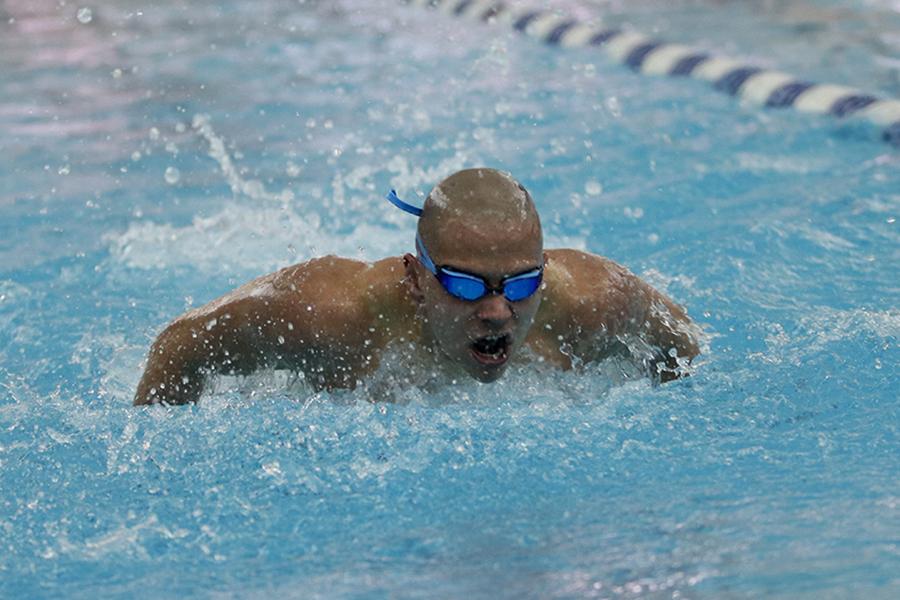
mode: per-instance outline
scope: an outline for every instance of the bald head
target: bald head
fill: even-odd
[[[530,195],[525,188],[508,174],[489,168],[475,168],[457,172],[437,184],[426,199],[418,226],[419,233],[435,259],[457,250],[479,253],[483,251],[494,252],[520,247],[537,248],[538,254],[542,248],[542,235],[540,219]]]

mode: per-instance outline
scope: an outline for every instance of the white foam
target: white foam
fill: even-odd
[[[130,268],[161,269],[184,266],[207,272],[236,271],[266,272],[303,260],[328,254],[371,260],[407,251],[412,233],[374,224],[363,223],[347,234],[340,235],[323,230],[318,215],[297,213],[290,209],[267,207],[251,207],[230,203],[219,212],[209,217],[195,217],[190,224],[180,227],[165,223],[141,222],[131,224],[125,232],[104,235],[113,261]]]
[[[0,280],[0,307],[1,309],[4,303],[20,300],[30,295],[30,292],[28,288],[11,280]]]
[[[789,174],[802,174],[820,172],[833,168],[833,161],[811,157],[797,156],[786,154],[775,154],[737,153],[735,157],[738,169],[755,172],[773,172]]]
[[[795,330],[788,333],[780,323],[770,324],[770,334],[766,337],[767,353],[753,356],[771,364],[786,361],[799,365],[805,357],[819,355],[828,344],[845,340],[858,339],[861,334],[868,334],[885,340],[900,337],[900,310],[891,309],[880,311],[861,309],[840,310],[829,307],[811,307],[806,316],[801,317]]]
[[[410,192],[405,195],[400,192],[421,188],[424,184],[430,189],[434,182],[440,181],[453,173],[463,169],[466,165],[476,161],[474,157],[460,151],[431,167],[412,166],[405,156],[399,155],[393,157],[385,165],[388,171],[395,174],[390,180],[390,185],[400,193],[402,197],[411,196]]]

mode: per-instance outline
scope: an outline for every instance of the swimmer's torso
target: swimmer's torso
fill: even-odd
[[[254,281],[210,305],[215,313],[226,314],[261,334],[247,338],[257,340],[251,347],[233,352],[248,359],[247,351],[270,356],[268,366],[303,370],[311,380],[319,380],[326,386],[353,384],[351,380],[377,369],[381,351],[388,345],[409,342],[419,346],[426,341],[404,282],[404,267],[400,256],[369,263],[332,256],[327,256],[289,267]],[[526,345],[537,355],[560,367],[570,367],[572,348],[600,347],[593,339],[589,345],[579,342],[587,327],[596,332],[608,333],[616,315],[609,313],[620,305],[613,287],[618,280],[610,274],[623,269],[609,260],[574,250],[549,250],[543,289],[543,299],[533,326],[526,339]],[[257,367],[258,360],[247,360],[243,371]],[[586,291],[596,302],[580,301],[578,297]],[[199,316],[209,311],[205,307],[197,310]]]
[[[263,367],[300,371],[311,385],[321,389],[353,387],[378,368],[382,353],[388,345],[399,349],[399,355],[412,362],[421,362],[424,354],[431,354],[429,363],[441,364],[425,333],[405,280],[403,258],[393,257],[370,263],[329,256],[292,266],[257,279],[212,302],[180,317],[159,336],[152,350],[134,401],[139,404],[159,402],[179,403],[197,400],[207,376],[216,373],[246,374]],[[571,368],[574,359],[586,363],[610,352],[635,310],[627,304],[638,279],[608,259],[575,250],[548,250],[545,268],[542,302],[524,343],[533,355],[560,368]]]

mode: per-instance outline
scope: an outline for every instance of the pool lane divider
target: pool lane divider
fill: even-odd
[[[434,8],[444,13],[487,23],[496,23],[554,46],[567,47],[598,47],[615,61],[643,74],[693,78],[709,82],[718,91],[770,108],[793,108],[802,112],[866,120],[880,127],[883,140],[900,148],[900,100],[879,97],[851,87],[809,82],[780,71],[764,69],[736,60],[715,56],[685,45],[665,42],[628,29],[606,28],[567,17],[555,11],[518,6],[496,0],[404,0],[405,4]]]

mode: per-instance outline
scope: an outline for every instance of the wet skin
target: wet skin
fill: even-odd
[[[526,190],[507,174],[484,168],[459,171],[439,183],[426,200],[418,225],[418,233],[436,265],[482,277],[492,289],[499,289],[503,279],[544,266],[543,284],[533,296],[514,302],[495,292],[471,302],[450,295],[413,254],[368,263],[330,256],[295,265],[262,277],[173,321],[155,340],[134,399],[135,404],[196,402],[208,377],[217,373],[248,374],[260,368],[300,370],[317,389],[352,388],[378,368],[382,352],[391,344],[402,350],[404,364],[423,364],[428,361],[449,374],[464,373],[484,383],[500,379],[510,361],[525,346],[540,359],[564,369],[641,347],[651,375],[663,381],[680,376],[682,366],[699,353],[695,328],[683,309],[622,267],[605,258],[574,250],[543,250],[540,219]]]
[[[175,320],[156,339],[134,399],[135,404],[196,402],[208,377],[216,373],[246,374],[263,367],[300,370],[317,389],[351,388],[377,368],[381,352],[392,342],[442,353],[448,370],[460,369],[485,382],[499,379],[511,358],[522,346],[562,369],[570,369],[574,359],[585,363],[602,359],[616,351],[617,336],[636,335],[660,351],[656,376],[664,381],[677,376],[677,363],[667,352],[673,347],[681,359],[694,357],[699,352],[685,311],[622,267],[604,258],[578,251],[561,249],[545,251],[544,288],[526,300],[512,304],[500,295],[489,295],[478,301],[467,302],[451,297],[413,255],[383,259],[372,264],[331,256],[313,260],[269,274]],[[501,332],[512,338],[502,364],[485,364],[472,353],[472,340]],[[479,272],[468,262],[466,270],[483,274],[495,285],[503,276],[531,268],[533,255],[519,259],[489,258],[492,265]]]

